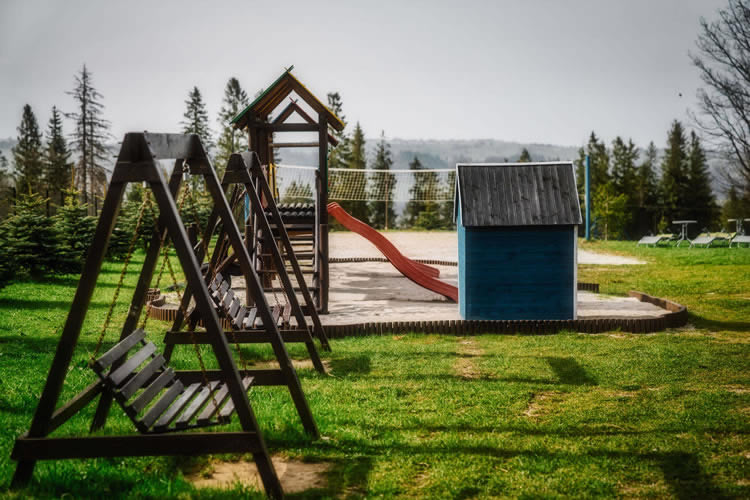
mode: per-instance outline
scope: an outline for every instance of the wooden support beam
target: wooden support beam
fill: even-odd
[[[288,142],[286,143],[274,143],[270,146],[275,149],[284,148],[294,148],[315,147],[319,147],[319,142]]]
[[[212,432],[206,433],[157,434],[145,435],[80,437],[58,438],[39,438],[21,437],[17,439],[11,455],[14,460],[45,460],[81,458],[177,455],[193,455],[215,453],[255,453],[264,450],[257,432]]]

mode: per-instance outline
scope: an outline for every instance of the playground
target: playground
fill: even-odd
[[[750,253],[738,248],[714,248],[711,253],[586,241],[577,235],[583,221],[572,161],[456,165],[455,171],[414,173],[408,183],[432,185],[430,200],[454,200],[456,232],[379,231],[349,214],[337,201],[381,201],[371,173],[327,169],[328,153],[343,125],[288,69],[231,122],[250,136],[250,150],[235,153],[217,170],[198,135],[133,132],[124,136],[81,275],[13,283],[0,294],[3,394],[2,477],[10,495],[174,497],[189,496],[434,497],[548,496],[742,496],[747,494],[747,323]],[[307,203],[280,203],[290,196],[283,165],[274,164],[274,148],[317,148],[318,166],[299,169],[308,178]],[[117,260],[107,258],[107,247],[129,184],[144,185],[127,251]],[[210,211],[203,221],[197,216],[196,185],[207,192]],[[318,142],[282,142],[282,132],[314,132]],[[143,249],[136,244],[142,231],[149,236]]]

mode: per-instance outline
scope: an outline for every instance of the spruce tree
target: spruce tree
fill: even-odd
[[[688,209],[688,215],[690,219],[697,220],[699,229],[705,228],[710,229],[715,228],[719,214],[719,209],[712,191],[706,157],[699,138],[695,132],[691,130],[687,162],[687,172],[688,176],[685,200],[685,205]]]
[[[3,220],[0,224],[0,289],[2,289],[14,276],[16,272],[16,266],[9,246],[8,239],[11,229],[10,225],[8,220]]]
[[[532,160],[531,156],[528,150],[524,147],[521,152],[519,157],[518,162],[524,163],[525,162],[531,162]]]
[[[388,173],[378,173],[377,176],[378,181],[373,183],[369,187],[370,197],[378,199],[369,201],[368,205],[370,213],[370,221],[374,228],[383,229],[393,228],[396,224],[396,215],[393,203],[393,196],[395,187],[396,179],[395,175]],[[390,147],[385,138],[384,131],[381,131],[381,137],[376,147],[374,160],[371,167],[376,170],[390,170],[393,164]],[[378,201],[384,199],[388,201]]]
[[[662,173],[660,187],[661,204],[663,208],[663,216],[668,223],[678,219],[682,219],[688,216],[687,197],[687,191],[689,187],[689,179],[687,168],[686,141],[682,124],[675,119],[672,124],[668,134],[667,145],[661,167]]]
[[[636,191],[637,179],[637,170],[636,163],[638,159],[638,149],[630,139],[627,143],[619,136],[613,140],[611,153],[612,163],[611,181],[616,192],[624,195],[626,200],[627,209],[630,213],[630,222],[624,229],[624,236],[634,237],[637,231],[634,223],[638,210],[635,201],[639,195]]]
[[[72,166],[70,162],[70,154],[62,129],[62,118],[57,108],[53,106],[46,137],[46,145],[44,158],[45,164],[45,178],[47,186],[47,196],[59,205],[64,205],[66,202],[64,198],[65,192],[70,186],[71,180]]]
[[[209,119],[207,110],[200,91],[196,86],[188,93],[188,99],[185,101],[186,109],[183,115],[182,130],[183,134],[197,134],[207,152],[211,152],[213,146],[212,133],[209,124]]]
[[[11,174],[8,160],[0,150],[0,221],[6,218],[9,214],[12,201],[12,193],[11,188],[13,185],[13,180]],[[2,259],[2,254],[0,254],[0,259]]]
[[[402,218],[404,227],[416,227],[420,213],[425,210],[425,204],[423,200],[424,196],[424,186],[416,180],[409,190],[411,200],[407,202]],[[413,159],[409,164],[409,169],[415,171],[423,168],[421,163],[416,154]]]
[[[13,147],[12,151],[16,174],[16,187],[18,193],[43,193],[43,183],[44,167],[42,147],[42,136],[35,116],[30,106],[26,104],[23,109],[22,121],[18,128],[17,144]]]
[[[622,193],[617,193],[612,183],[607,183],[599,186],[594,193],[592,207],[592,213],[594,217],[599,234],[603,236],[605,240],[612,238],[620,238],[630,219],[630,214],[627,208],[627,197]]]
[[[23,193],[18,196],[16,203],[16,214],[8,220],[8,226],[7,243],[10,259],[14,262],[15,272],[27,272],[33,276],[38,277],[60,269],[58,234],[54,226],[52,218],[48,217],[45,212],[46,200],[34,192],[29,194]]]
[[[235,129],[231,123],[232,119],[248,106],[249,102],[247,94],[242,88],[237,78],[233,77],[228,80],[225,87],[223,100],[218,119],[220,132],[217,144],[217,152],[215,164],[221,179],[221,174],[225,168],[232,153],[246,151],[248,148],[248,143],[247,136],[240,130]]]
[[[328,168],[347,168],[351,152],[350,138],[346,135],[346,122],[342,107],[342,101],[338,92],[333,93],[328,93],[327,97],[328,103],[328,108],[345,124],[345,128],[340,131],[334,130],[333,135],[339,141],[337,146],[329,146]]]
[[[90,210],[96,211],[96,195],[103,195],[106,188],[106,167],[111,163],[110,152],[107,147],[107,141],[111,139],[109,132],[109,122],[102,117],[104,107],[101,102],[102,96],[93,86],[92,75],[84,64],[80,73],[75,76],[75,88],[67,94],[72,95],[76,104],[76,112],[66,113],[66,117],[75,121],[75,128],[72,135],[71,146],[78,155],[78,161],[76,171],[76,187],[82,193],[84,204],[88,205]]]
[[[637,235],[643,235],[655,231],[657,222],[661,214],[657,206],[658,202],[658,182],[656,174],[657,158],[658,154],[654,143],[650,142],[644,153],[644,161],[639,165],[636,176],[636,186],[635,191],[637,196],[635,202],[637,209],[635,224]]]
[[[604,142],[600,140],[592,130],[588,143],[584,148],[580,148],[578,158],[575,162],[576,170],[577,183],[580,199],[584,201],[585,189],[585,156],[589,154],[590,160],[590,178],[591,184],[590,188],[592,193],[600,186],[609,182],[610,178],[609,174],[610,160],[609,153]]]
[[[351,139],[351,148],[347,160],[345,168],[360,170],[365,170],[367,167],[366,154],[366,143],[364,133],[359,123],[357,123],[353,132]],[[369,210],[366,202],[360,201],[342,201],[340,205],[353,216],[361,221],[369,224]],[[364,189],[367,190],[367,185]]]
[[[73,189],[68,189],[63,192],[66,196],[64,204],[58,210],[54,218],[54,222],[59,235],[59,260],[61,269],[70,272],[80,272],[89,248],[93,240],[97,222],[96,217],[88,215],[88,207],[80,203],[80,193]]]

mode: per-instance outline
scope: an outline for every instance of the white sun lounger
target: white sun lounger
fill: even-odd
[[[640,246],[641,244],[648,245],[656,245],[663,240],[669,240],[673,238],[673,235],[669,234],[661,234],[654,236],[644,236],[638,241],[637,246]]]
[[[742,242],[743,243],[750,244],[750,235],[736,235],[730,242],[730,248],[733,244],[737,243],[738,248]]]

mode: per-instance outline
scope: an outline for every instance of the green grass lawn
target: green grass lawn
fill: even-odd
[[[633,256],[648,262],[641,266],[581,266],[579,279],[601,283],[602,293],[624,294],[632,288],[680,302],[690,309],[690,326],[650,336],[619,333],[457,337],[414,335],[333,340],[333,353],[323,353],[333,376],[322,376],[309,369],[298,371],[323,437],[316,441],[306,439],[285,388],[262,388],[251,391],[251,398],[272,453],[289,457],[331,463],[327,486],[295,497],[428,497],[432,498],[543,497],[750,497],[750,337],[750,249],[721,249],[636,248],[633,242],[583,243],[584,248]],[[36,497],[239,498],[262,494],[237,487],[233,491],[197,490],[183,478],[184,471],[212,469],[207,457],[111,459],[39,463],[30,488],[15,493],[7,490],[15,465],[9,458],[14,438],[28,428],[76,285],[76,277],[66,276],[44,281],[15,283],[0,291],[0,496]],[[120,263],[106,263],[63,394],[68,398],[94,379],[87,363],[119,274]],[[136,256],[106,341],[111,344],[123,319],[143,256]],[[61,436],[85,433],[93,413],[92,406],[54,433]],[[116,407],[103,433],[133,433],[130,422]],[[197,366],[189,346],[178,350],[173,364],[180,368]],[[270,348],[246,348],[244,357],[259,361],[271,359]],[[159,344],[166,324],[150,321],[150,339]],[[295,344],[289,349],[295,359],[305,359],[305,351]]]

